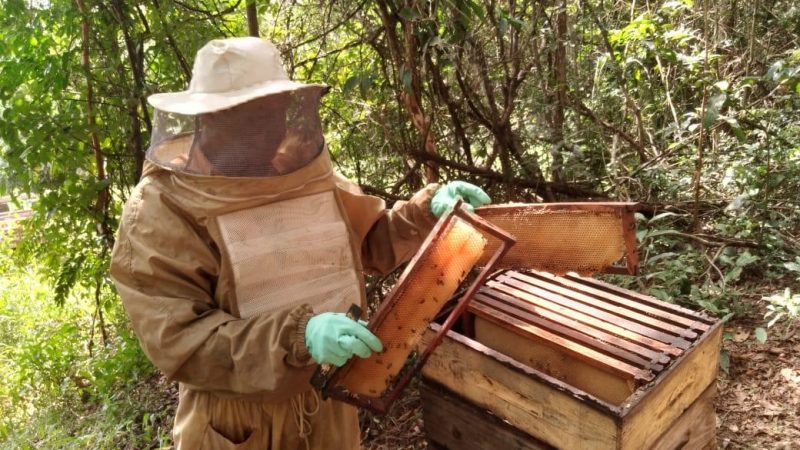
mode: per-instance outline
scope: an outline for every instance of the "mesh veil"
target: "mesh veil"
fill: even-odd
[[[266,96],[220,111],[195,115],[186,115],[168,112],[156,109],[150,147],[147,153],[147,158],[158,165],[173,170],[202,175],[234,177],[266,177],[287,174],[304,166],[320,154],[324,146],[324,141],[319,114],[320,99],[326,88],[318,86],[309,86],[301,89]]]

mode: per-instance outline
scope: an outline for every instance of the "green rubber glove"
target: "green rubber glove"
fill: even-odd
[[[448,211],[455,203],[459,196],[463,199],[468,210],[472,211],[476,208],[491,203],[490,197],[479,187],[463,181],[454,181],[448,183],[437,190],[431,201],[431,211],[434,216],[440,217]]]
[[[369,357],[373,351],[379,352],[384,349],[379,339],[360,323],[349,318],[343,313],[326,312],[314,316],[308,321],[305,332],[305,344],[313,359],[320,364],[332,364],[338,367],[342,366],[354,355],[364,358]]]

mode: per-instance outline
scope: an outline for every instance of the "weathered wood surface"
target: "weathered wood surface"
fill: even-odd
[[[642,340],[642,342],[634,342],[628,339],[637,339],[639,335],[617,327],[612,324],[606,332],[604,323],[599,321],[590,321],[593,327],[556,312],[496,290],[483,287],[475,297],[475,304],[480,303],[499,305],[510,314],[527,321],[546,321],[559,324],[560,328],[567,327],[571,329],[573,333],[580,333],[600,343],[604,349],[613,345],[625,351],[630,352],[659,363],[667,363],[671,360],[667,354],[680,355],[680,349],[670,347],[666,344],[651,340]],[[612,334],[616,330],[621,330],[622,334]],[[651,343],[656,345],[647,345]]]
[[[420,389],[426,435],[429,441],[429,448],[445,450],[480,450],[489,449],[530,450],[541,450],[554,448],[519,430],[490,412],[477,407],[462,398],[457,394],[431,383],[421,383]],[[716,420],[714,402],[717,392],[713,383],[701,395],[651,446],[649,450],[703,450],[716,448]]]
[[[609,448],[620,450],[691,448],[713,445],[715,427],[712,402],[713,394],[706,392],[716,379],[722,329],[721,323],[709,317],[627,291],[576,276],[555,277],[537,272],[525,273],[505,271],[493,276],[479,292],[469,309],[469,337],[452,332],[423,370],[422,374],[477,407],[486,409],[532,437],[560,449]],[[647,371],[653,375],[649,382],[636,371]]]
[[[481,317],[502,327],[506,327],[511,331],[524,338],[529,342],[539,342],[553,347],[572,356],[576,359],[595,366],[624,378],[648,381],[654,378],[651,372],[627,363],[574,341],[563,337],[549,330],[518,319],[496,309],[477,304],[470,309]],[[641,363],[646,365],[646,360]]]
[[[489,281],[486,285],[534,303],[542,307],[556,311],[562,312],[574,319],[579,318],[578,314],[591,317],[607,324],[614,324],[641,335],[681,349],[688,348],[692,343],[674,333],[666,332],[638,322],[594,306],[589,305],[560,294],[555,293],[518,279],[524,275],[512,272],[513,276],[503,275],[496,277],[496,281]]]
[[[641,388],[624,406],[621,448],[634,450],[650,448],[662,433],[672,425],[716,379],[721,339],[722,327],[719,322],[689,351],[655,381],[654,385]]]
[[[625,300],[621,297],[606,296],[598,298],[589,289],[578,284],[567,286],[561,286],[559,282],[564,278],[541,272],[508,272],[511,278],[521,281],[531,286],[535,286],[568,299],[626,319],[632,319],[634,322],[644,324],[653,329],[666,333],[691,339],[697,337],[697,333],[683,325],[671,323],[672,321],[649,312],[630,307],[634,302],[624,302],[628,304],[618,305]]]
[[[592,286],[600,290],[619,296],[627,297],[636,301],[640,308],[649,305],[653,307],[692,319],[700,323],[692,323],[691,327],[700,331],[706,331],[719,320],[704,313],[691,310],[681,306],[663,301],[651,296],[642,294],[631,290],[622,288],[596,279],[568,274],[563,278],[571,280],[577,281],[586,286]]]
[[[671,425],[670,429],[660,436],[652,446],[651,450],[700,450],[708,448],[715,448],[716,436],[716,420],[714,402],[716,395],[716,386],[712,383],[700,397]]]
[[[594,366],[542,343],[521,337],[505,328],[477,317],[475,321],[475,331],[476,339],[483,344],[533,368],[548,374],[568,384],[594,395],[599,398],[615,405],[620,405],[634,393],[634,383],[632,377],[626,377],[604,371]]]
[[[709,318],[698,314],[691,310],[672,304],[630,290],[617,287],[592,278],[576,276],[571,274],[561,277],[544,272],[537,272],[536,275],[553,283],[575,292],[590,295],[609,303],[614,304],[649,315],[674,324],[681,325],[690,329],[702,332],[707,331],[713,323]]]
[[[517,428],[555,447],[569,449],[617,449],[618,437],[617,421],[613,415],[620,410],[610,404],[528,367],[477,342],[453,332],[448,332],[447,337],[429,359],[422,372],[425,377],[460,395],[478,407],[487,409]],[[429,328],[423,340],[431,339],[435,333]]]
[[[553,448],[520,431],[489,412],[479,408],[438,386],[422,383],[420,389],[426,436],[435,448],[454,450],[485,450],[489,449],[518,450],[544,450]]]
[[[489,295],[524,309],[528,309],[537,314],[556,320],[561,316],[589,327],[593,327],[606,330],[636,343],[676,357],[682,353],[682,349],[673,345],[668,341],[672,338],[664,334],[655,338],[640,326],[636,331],[626,327],[629,321],[615,320],[611,316],[603,317],[597,317],[589,313],[588,309],[576,305],[565,306],[541,297],[532,292],[528,292],[490,280],[487,284],[487,288],[480,291],[483,295]],[[688,347],[690,343],[686,342],[684,347]],[[531,287],[530,291],[535,291]],[[579,308],[574,310],[574,306]]]
[[[538,316],[528,309],[521,310],[503,302],[481,293],[470,306],[473,313],[480,315],[491,321],[496,318],[494,313],[499,312],[512,318],[507,325],[518,324],[510,328],[527,328],[531,325],[546,332],[551,332],[564,337],[581,348],[611,356],[610,365],[615,366],[617,361],[626,366],[633,366],[635,371],[636,367],[646,369],[645,373],[649,374],[649,370],[662,370],[663,366],[633,353],[628,348],[612,345],[610,341],[616,337],[608,334],[609,342],[595,336],[602,335],[600,331],[579,325],[578,329],[563,325],[561,320],[552,321]],[[652,352],[654,358],[669,360],[666,355]],[[570,348],[553,342],[559,348],[570,350]],[[598,363],[603,366],[602,359],[606,359],[601,357]],[[524,323],[524,327],[518,325]]]

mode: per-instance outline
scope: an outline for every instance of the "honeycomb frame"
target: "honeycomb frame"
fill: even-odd
[[[441,342],[445,334],[454,324],[480,287],[494,270],[496,264],[514,244],[515,238],[503,230],[462,207],[463,202],[459,200],[450,211],[439,220],[403,273],[387,297],[381,304],[371,319],[368,328],[372,331],[377,330],[396,308],[408,285],[414,282],[412,278],[418,271],[418,266],[428,260],[433,248],[441,242],[442,236],[453,228],[454,221],[463,222],[498,244],[490,250],[488,245],[484,245],[482,249],[483,256],[487,257],[482,269],[447,315],[438,334],[426,348],[408,348],[405,364],[389,378],[381,381],[388,387],[381,392],[369,393],[356,393],[347,388],[347,376],[359,362],[355,357],[339,368],[329,365],[320,365],[310,382],[321,391],[323,398],[331,398],[353,404],[380,414],[385,414],[401,394],[415,373],[421,368],[432,352]],[[424,326],[420,326],[420,336],[429,323],[437,316],[438,311],[425,317]],[[354,305],[347,315],[357,318],[360,314],[360,308]],[[478,265],[477,259],[466,271]],[[442,299],[440,308],[446,304],[446,299]]]

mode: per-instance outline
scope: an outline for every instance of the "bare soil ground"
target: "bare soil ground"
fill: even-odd
[[[730,367],[728,373],[721,372],[718,379],[719,395],[717,402],[718,446],[725,449],[800,449],[800,327],[796,326],[783,340],[780,332],[771,333],[767,342],[760,344],[753,337],[754,326],[762,326],[763,322],[744,319],[733,323],[727,328],[731,338],[723,343],[723,349],[730,354]]]
[[[427,449],[428,447],[424,432],[424,425],[418,388],[416,382],[408,387],[404,395],[392,408],[389,415],[379,416],[361,410],[360,421],[362,433],[362,446],[364,450]]]

